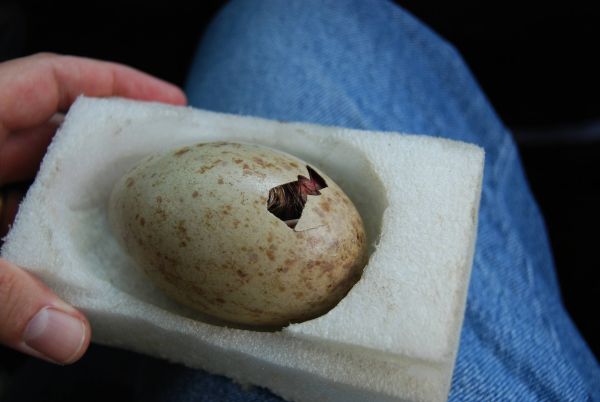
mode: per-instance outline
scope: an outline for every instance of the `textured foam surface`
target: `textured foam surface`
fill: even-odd
[[[362,131],[274,121],[221,114],[192,109],[116,99],[80,98],[73,106],[50,147],[40,171],[23,204],[2,251],[3,256],[37,274],[61,296],[84,311],[92,322],[95,342],[126,348],[228,376],[238,381],[264,386],[292,401],[357,401],[446,400],[448,392],[460,333],[475,242],[479,200],[483,170],[483,149],[469,144],[431,137]],[[322,169],[340,185],[353,200],[364,220],[370,243],[370,259],[362,277],[346,297],[328,313],[316,319],[291,326],[274,333],[225,328],[208,323],[201,316],[167,299],[139,274],[112,235],[107,221],[107,201],[114,182],[140,159],[150,153],[190,143],[223,140],[262,144],[291,153]]]

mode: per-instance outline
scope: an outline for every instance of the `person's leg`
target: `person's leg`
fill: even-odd
[[[359,128],[439,135],[480,144],[486,148],[486,168],[477,247],[461,342],[451,393],[451,400],[577,400],[600,399],[600,369],[562,307],[542,220],[528,190],[512,141],[460,58],[451,47],[404,11],[385,1],[264,0],[259,2],[231,0],[210,26],[199,49],[186,88],[192,105],[212,110]],[[245,389],[227,379],[136,354],[94,346],[79,364],[63,370],[50,370],[48,363],[30,361],[21,371],[6,401],[67,400],[98,400],[125,395],[133,401],[276,401],[281,399],[261,388]],[[30,387],[32,377],[47,381],[36,381],[36,387]]]
[[[600,371],[597,363],[566,314],[561,302],[543,222],[525,181],[515,145],[456,51],[414,18],[394,4],[380,1],[239,1],[229,3],[210,26],[200,46],[189,77],[187,91],[191,105],[215,111],[376,130],[386,130],[442,136],[477,143],[486,149],[486,166],[477,247],[460,347],[451,394],[454,400],[537,399],[554,400],[600,398]]]

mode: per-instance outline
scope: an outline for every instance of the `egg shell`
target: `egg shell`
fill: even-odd
[[[294,229],[267,209],[269,189],[309,176],[308,164],[290,155],[266,147],[249,144],[217,142],[193,144],[146,158],[118,181],[111,196],[110,209],[111,224],[126,249],[149,278],[168,295],[182,303],[226,322],[256,326],[280,326],[313,318],[331,310],[359,278],[366,261],[366,237],[361,217],[351,201],[333,180],[318,170],[327,185],[315,195],[310,195]]]

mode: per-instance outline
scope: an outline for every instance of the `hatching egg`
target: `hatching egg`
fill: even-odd
[[[237,143],[219,142],[195,144],[145,158],[116,183],[110,198],[110,221],[116,236],[138,266],[157,287],[176,300],[203,313],[223,321],[247,326],[280,327],[292,322],[300,322],[322,315],[336,305],[359,279],[366,261],[366,237],[362,220],[351,200],[335,182],[316,167],[288,154],[262,146]]]

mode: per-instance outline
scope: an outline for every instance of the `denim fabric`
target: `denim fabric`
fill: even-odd
[[[600,368],[568,316],[562,304],[543,221],[528,188],[514,143],[455,49],[406,12],[390,2],[357,0],[343,1],[235,1],[229,4],[212,23],[200,47],[190,73],[187,91],[191,105],[216,111],[375,130],[388,130],[442,136],[479,144],[486,149],[486,164],[476,252],[459,352],[450,395],[450,400],[600,400]]]
[[[543,221],[526,183],[514,143],[455,49],[402,9],[385,1],[349,0],[273,0],[251,1],[233,0],[219,13],[205,34],[190,72],[187,91],[191,105],[216,111],[375,130],[388,130],[441,136],[480,144],[487,151],[477,246],[459,352],[450,395],[452,401],[600,400],[600,368],[563,308]],[[225,378],[124,351],[94,345],[80,364],[59,371],[42,362],[30,361],[18,377],[7,400],[103,400],[112,397],[134,401],[278,401],[282,400],[261,388],[245,389]]]

